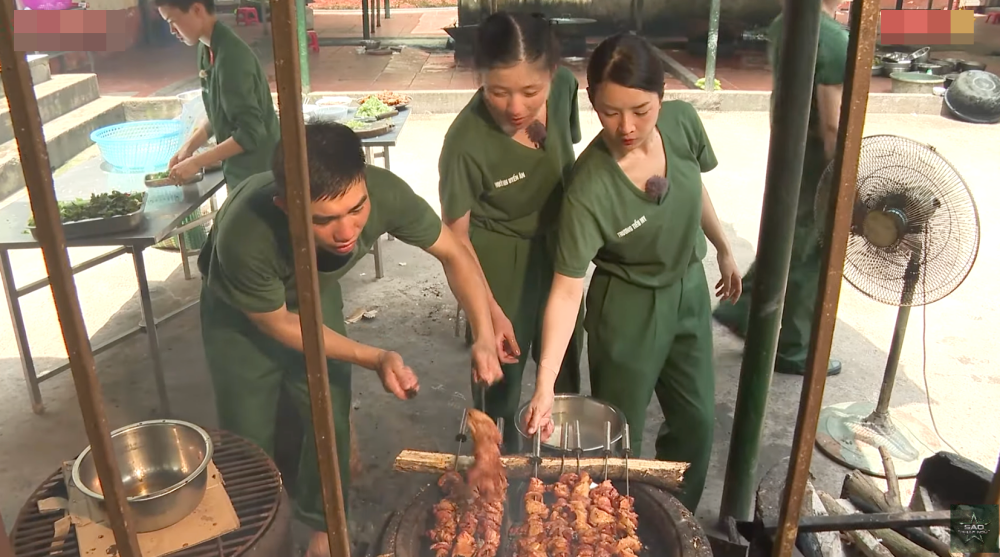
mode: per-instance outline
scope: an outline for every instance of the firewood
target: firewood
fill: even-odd
[[[891,553],[897,557],[935,557],[934,553],[912,542],[897,532],[891,529],[885,528],[872,530],[871,532]],[[846,513],[853,514],[861,513],[850,501],[842,499],[837,502]]]
[[[866,557],[893,557],[893,555],[886,547],[879,543],[871,532],[858,530],[844,532]],[[816,491],[827,511],[831,515],[845,515],[850,513],[843,508],[832,496],[824,492]]]
[[[684,473],[691,464],[686,463],[630,458],[628,462],[628,476],[630,480],[650,484],[668,490],[677,489],[681,484]],[[417,473],[440,474],[455,468],[455,455],[411,450],[403,450],[395,459],[394,467],[396,471]],[[538,477],[546,481],[556,481],[561,473],[577,471],[577,461],[576,457],[568,456],[564,459],[557,457],[542,457],[538,467]],[[508,478],[516,478],[527,479],[534,474],[534,464],[530,456],[522,455],[506,455],[501,457],[501,461],[506,470]],[[605,458],[580,458],[579,463],[580,469],[588,472],[596,479],[602,479],[604,474]],[[608,458],[607,462],[608,478],[615,480],[625,480],[625,458]],[[474,463],[473,457],[463,456],[458,459],[458,471],[465,471]]]
[[[900,487],[898,477],[895,471],[894,464],[888,450],[883,446],[879,446],[879,451],[883,464],[887,485],[886,501],[891,506],[893,510],[902,510],[903,508],[901,501]]]
[[[842,496],[849,501],[862,512],[891,512],[897,510],[892,507],[887,498],[871,478],[858,471],[853,471],[844,480]],[[947,541],[942,540],[928,531],[918,527],[898,528],[896,531],[911,541],[928,550],[932,551],[940,557],[950,557],[951,553]],[[916,510],[935,510],[933,509],[912,509]]]

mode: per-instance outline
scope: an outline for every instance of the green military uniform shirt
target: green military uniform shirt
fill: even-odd
[[[622,171],[601,136],[596,137],[581,155],[576,164],[560,217],[555,271],[571,278],[584,278],[591,259],[599,269],[637,286],[657,289],[674,284],[688,272],[690,264],[703,258],[708,247],[701,226],[702,173],[714,169],[718,163],[702,123],[694,107],[683,101],[663,102],[656,126],[663,141],[667,163],[666,174],[669,184],[667,192],[659,202],[649,200]]]
[[[263,313],[274,311],[287,304],[290,310],[297,310],[292,249],[286,214],[272,202],[277,190],[272,173],[267,172],[254,176],[236,188],[216,216],[207,244],[199,258],[199,268],[211,293],[220,297],[229,305],[244,312]],[[369,252],[377,238],[386,233],[422,249],[427,249],[437,241],[441,230],[441,222],[432,208],[401,179],[385,169],[369,166],[366,170],[367,188],[371,206],[369,218],[353,251],[345,257],[322,251],[317,257],[323,298],[323,283],[338,280]],[[342,320],[338,311],[328,311],[324,306],[324,321],[331,327],[331,320]]]
[[[495,122],[488,112],[481,88],[455,119],[446,135],[439,164],[440,183],[439,188],[444,219],[455,220],[470,212],[471,224],[500,234],[522,238],[533,238],[554,228],[562,196],[563,184],[571,169],[575,158],[573,144],[580,141],[581,135],[577,97],[578,83],[570,70],[560,66],[554,74],[547,103],[547,135],[544,149],[533,149],[512,140]]]
[[[199,70],[204,104],[210,125],[210,136],[214,135],[218,144],[232,137],[245,151],[222,162],[228,186],[234,187],[252,175],[270,170],[273,154],[280,136],[279,124],[266,75],[259,61],[249,46],[231,29],[218,20],[214,25],[209,47],[200,42],[198,48]]]

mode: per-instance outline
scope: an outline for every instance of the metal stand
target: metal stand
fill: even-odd
[[[380,156],[383,160],[383,165],[386,170],[390,170],[389,146],[383,146],[381,154],[373,153],[373,147],[365,146],[364,151],[367,164],[373,164],[375,158]],[[371,250],[375,259],[376,279],[380,279],[384,277],[384,267],[380,244],[380,238],[377,238]],[[390,234],[388,238],[390,241],[394,239]]]
[[[907,420],[890,417],[889,404],[894,384],[911,307],[913,293],[919,279],[921,265],[920,252],[915,251],[911,257],[904,275],[904,285],[892,340],[877,405],[860,402],[852,402],[833,405],[823,408],[820,413],[817,435],[817,446],[832,459],[847,467],[857,469],[874,476],[884,477],[884,469],[878,447],[884,446],[892,456],[897,475],[901,478],[915,477],[924,459],[935,452],[915,430],[919,431],[917,424],[908,425]]]

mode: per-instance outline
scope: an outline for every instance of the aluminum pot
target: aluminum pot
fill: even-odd
[[[154,420],[136,423],[111,432],[112,448],[123,482],[128,503],[137,532],[149,532],[172,526],[186,517],[198,507],[202,500],[207,486],[208,466],[214,451],[212,440],[206,431],[192,423],[176,420]],[[103,504],[104,499],[91,448],[88,446],[75,460],[72,470],[72,481],[83,494]]]
[[[943,75],[947,72],[943,71],[946,69],[941,65],[930,62],[926,62],[922,63],[915,63],[915,71],[926,74],[937,75]]]
[[[900,72],[891,74],[892,84],[892,93],[909,94],[933,94],[934,88],[942,86],[945,80],[943,77],[917,72]]]
[[[960,73],[972,70],[976,70],[985,71],[986,67],[986,64],[980,62],[974,61],[963,60],[958,62],[957,67],[957,71]]]
[[[611,422],[611,446],[612,456],[620,456],[622,452],[621,442],[626,422],[625,414],[614,406],[588,396],[571,394],[555,394],[552,413],[555,430],[548,440],[540,444],[542,456],[560,456],[566,454],[574,454],[578,445],[582,450],[582,457],[602,457],[604,453],[606,423]],[[523,425],[530,403],[522,406],[516,415],[516,426],[520,443],[520,453],[531,453],[533,448],[533,438],[525,433]],[[564,431],[569,431],[568,447],[563,448]],[[579,445],[575,427],[579,421]]]
[[[913,63],[909,61],[903,62],[898,62],[887,59],[883,59],[882,68],[883,66],[883,76],[890,77],[893,73],[902,72],[910,72],[913,66]]]

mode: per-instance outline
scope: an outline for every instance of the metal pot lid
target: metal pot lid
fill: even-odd
[[[949,109],[953,113],[960,119],[974,123],[995,123],[1000,122],[1000,77],[988,72],[979,70],[970,70],[959,75],[947,90],[945,97],[945,102]]]

